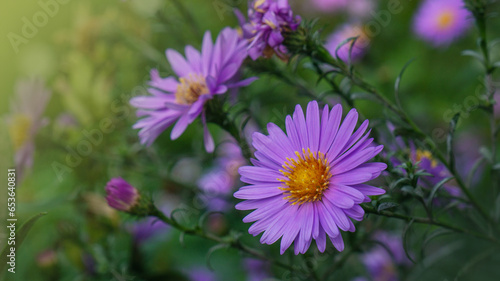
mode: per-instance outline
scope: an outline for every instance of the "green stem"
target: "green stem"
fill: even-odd
[[[242,151],[243,156],[248,160],[252,157],[250,147],[244,135],[243,131],[240,130],[234,120],[230,119],[227,112],[223,109],[223,104],[225,102],[219,99],[214,99],[209,101],[206,107],[207,113],[207,121],[216,124],[223,129],[229,133],[236,140]]]
[[[353,252],[351,249],[349,249],[342,253],[342,254],[340,258],[336,261],[334,261],[334,264],[323,274],[323,278],[320,280],[326,280],[331,279],[328,277],[331,277],[333,272],[339,268],[343,266],[343,265],[347,260]]]
[[[202,229],[198,228],[188,228],[178,223],[174,220],[168,217],[163,213],[157,209],[156,209],[150,213],[150,216],[156,217],[165,223],[189,235],[195,236],[216,242],[217,243],[224,244],[253,256],[259,259],[267,261],[272,263],[278,266],[291,271],[296,271],[292,266],[270,258],[263,254],[243,244],[238,240],[233,239],[229,237],[221,237],[214,235],[210,233],[205,233]]]
[[[417,217],[413,217],[401,214],[388,211],[377,211],[374,207],[368,206],[362,206],[365,212],[383,216],[388,217],[404,220],[408,222],[413,220],[414,223],[418,223],[437,226],[451,230],[458,233],[468,234],[483,239],[488,240],[498,245],[500,245],[499,241],[493,237],[483,235],[467,229],[460,228],[444,222],[439,221],[429,218]]]

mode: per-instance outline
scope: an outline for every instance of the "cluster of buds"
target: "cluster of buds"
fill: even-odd
[[[254,60],[262,56],[268,58],[275,54],[282,59],[287,59],[287,50],[283,43],[285,39],[284,34],[288,31],[296,31],[301,21],[300,16],[294,16],[291,8],[287,0],[254,0],[251,4],[248,11],[248,22],[246,22],[244,17],[239,11],[237,13],[243,33],[243,37],[249,41],[249,56]]]

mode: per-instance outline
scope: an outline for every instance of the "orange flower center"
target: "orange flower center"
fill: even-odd
[[[431,167],[436,167],[438,163],[432,156],[432,154],[431,152],[427,150],[423,150],[417,149],[416,154],[416,160],[417,162],[421,161],[425,158],[431,160]]]
[[[204,77],[198,74],[191,74],[187,77],[179,78],[179,85],[177,86],[177,90],[175,94],[176,98],[176,102],[179,104],[185,104],[190,105],[197,101],[201,95],[209,94],[209,90],[207,86],[206,81]]]
[[[451,26],[454,20],[454,15],[452,12],[448,11],[444,11],[438,18],[438,27],[441,29],[445,29]]]
[[[283,166],[284,170],[280,170],[287,179],[277,179],[283,183],[283,185],[280,189],[283,190],[283,194],[287,195],[284,199],[288,200],[293,205],[298,204],[300,205],[306,202],[314,202],[322,199],[323,192],[329,187],[329,179],[331,178],[330,167],[327,160],[321,152],[314,153],[307,149],[307,154],[304,148],[301,155],[297,150],[295,153],[298,159],[293,159],[287,158],[287,160]]]

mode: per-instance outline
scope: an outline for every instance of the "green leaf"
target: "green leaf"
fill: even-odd
[[[402,111],[401,104],[399,98],[399,92],[401,80],[404,73],[407,68],[415,59],[413,58],[409,60],[403,67],[395,82],[395,87],[394,85],[395,91],[395,98],[398,104],[398,106]]]
[[[373,95],[365,92],[355,92],[351,94],[351,99],[354,100],[360,99],[363,100],[369,100],[375,102],[380,103],[380,100]]]
[[[460,53],[464,56],[469,56],[474,58],[481,62],[484,62],[484,59],[482,55],[475,51],[471,50],[465,50]]]
[[[16,245],[15,243],[16,252],[18,253],[19,248],[25,239],[28,233],[31,229],[35,222],[41,217],[47,214],[48,213],[44,212],[36,215],[31,218],[20,227],[16,232]],[[2,251],[0,258],[0,273],[2,273],[5,269],[7,265],[8,259],[7,255],[9,254],[10,245],[6,244],[6,245]]]
[[[414,259],[413,259],[409,253],[408,248],[408,233],[410,229],[414,222],[414,219],[412,219],[404,228],[402,234],[402,238],[403,246],[405,253],[409,260],[411,260],[415,265],[416,263]]]
[[[480,154],[490,163],[494,162],[493,161],[493,157],[491,152],[488,147],[482,146],[479,150]]]
[[[383,202],[378,205],[377,210],[378,212],[389,209],[399,206],[399,204],[394,202]]]
[[[207,253],[206,259],[206,263],[208,268],[213,271],[214,270],[210,262],[212,254],[218,250],[222,249],[226,249],[230,247],[229,246],[228,244],[218,244],[212,247],[211,247]]]
[[[435,195],[440,188],[447,182],[454,178],[455,177],[451,176],[444,179],[439,182],[433,187],[429,196],[426,200],[426,206],[432,210],[432,202]]]
[[[337,60],[342,61],[339,57],[338,52],[342,47],[352,41],[351,46],[353,46],[355,42],[358,37],[350,37],[340,42],[335,51],[335,56]],[[349,54],[349,61],[350,59],[350,52]],[[351,50],[350,48],[350,50],[349,53]]]

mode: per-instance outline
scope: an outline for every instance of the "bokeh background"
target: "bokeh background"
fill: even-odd
[[[104,186],[111,177],[122,176],[143,191],[153,195],[157,204],[168,211],[183,207],[188,221],[198,218],[209,208],[198,191],[201,177],[213,169],[224,149],[217,150],[215,155],[207,155],[203,148],[201,125],[196,122],[176,141],[169,140],[169,129],[150,147],[140,146],[136,131],[131,128],[136,119],[134,109],[127,104],[130,98],[144,93],[150,69],[158,68],[164,77],[172,72],[163,52],[169,47],[181,51],[187,43],[199,48],[204,30],[210,30],[215,35],[225,26],[237,27],[237,21],[231,11],[232,6],[246,10],[246,1],[213,0],[132,0],[126,1],[70,0],[58,2],[56,11],[18,44],[12,44],[9,33],[22,34],[27,22],[44,9],[35,1],[2,1],[0,12],[0,117],[0,171],[3,187],[7,169],[14,166],[15,155],[25,141],[33,142],[33,161],[18,176],[16,215],[21,223],[39,212],[49,212],[36,223],[17,253],[17,273],[4,276],[8,280],[194,280],[196,274],[213,278],[208,280],[263,280],[268,272],[282,273],[273,268],[245,258],[233,250],[218,250],[209,255],[213,273],[206,263],[213,244],[187,236],[179,243],[179,232],[148,221],[144,222],[116,212],[108,207],[104,198]],[[481,65],[461,52],[476,48],[477,35],[473,27],[457,41],[445,48],[436,48],[416,37],[410,27],[419,2],[401,0],[402,11],[379,24],[380,30],[371,40],[367,54],[354,64],[363,77],[389,96],[394,93],[394,81],[409,59],[416,58],[404,75],[400,92],[403,107],[428,133],[440,128],[446,131],[452,114],[465,108],[467,98],[481,91]],[[281,125],[297,103],[305,104],[309,100],[304,91],[260,71],[258,67],[249,67],[246,71],[261,78],[248,87],[239,90],[238,99],[251,110],[259,113],[252,125],[257,128],[271,121]],[[424,262],[401,270],[407,280],[453,280],[460,270],[458,266],[488,246],[472,241],[458,239]],[[461,120],[456,141],[464,143],[463,152],[477,155],[481,145],[489,145],[487,115],[479,109]],[[307,20],[318,17],[325,36],[352,17],[346,10],[333,12],[319,11],[305,1],[291,1],[295,12]],[[232,228],[244,234],[243,239],[259,248],[258,242],[247,234],[248,225],[241,223],[241,214],[224,209],[224,215],[212,215],[203,224],[212,232],[223,234]],[[498,280],[500,273],[493,265],[500,262],[498,257],[486,259],[460,275],[461,280]],[[355,105],[365,117],[375,120],[373,124],[383,124],[383,109],[368,100],[358,100]],[[347,280],[367,273],[355,255],[336,274],[337,280]],[[316,93],[326,91],[328,85],[317,84],[313,73],[305,67],[294,74],[301,83]],[[361,22],[377,21],[376,14],[387,9],[388,1],[371,1],[373,6]],[[489,20],[488,38],[499,38],[500,21],[498,17]],[[22,119],[14,109],[19,102],[30,112],[40,111],[39,115]],[[0,218],[6,217],[6,191],[0,191]],[[218,127],[210,125],[219,144],[227,138]],[[25,91],[46,94],[47,102],[21,94]],[[77,152],[83,141],[90,144],[90,151],[83,156]],[[272,63],[291,73],[291,67],[275,59]],[[301,264],[301,258],[286,254],[284,258]],[[1,227],[1,246],[5,245],[5,229]],[[235,201],[228,196],[224,199],[231,209]],[[491,49],[497,56],[500,52],[500,44]],[[25,128],[40,127],[32,135]],[[328,96],[330,102],[341,101],[338,97]],[[470,243],[470,247],[457,247],[457,243]],[[257,272],[265,276],[248,279]],[[137,227],[149,233],[137,233]],[[278,251],[274,246],[270,249],[275,255]]]

